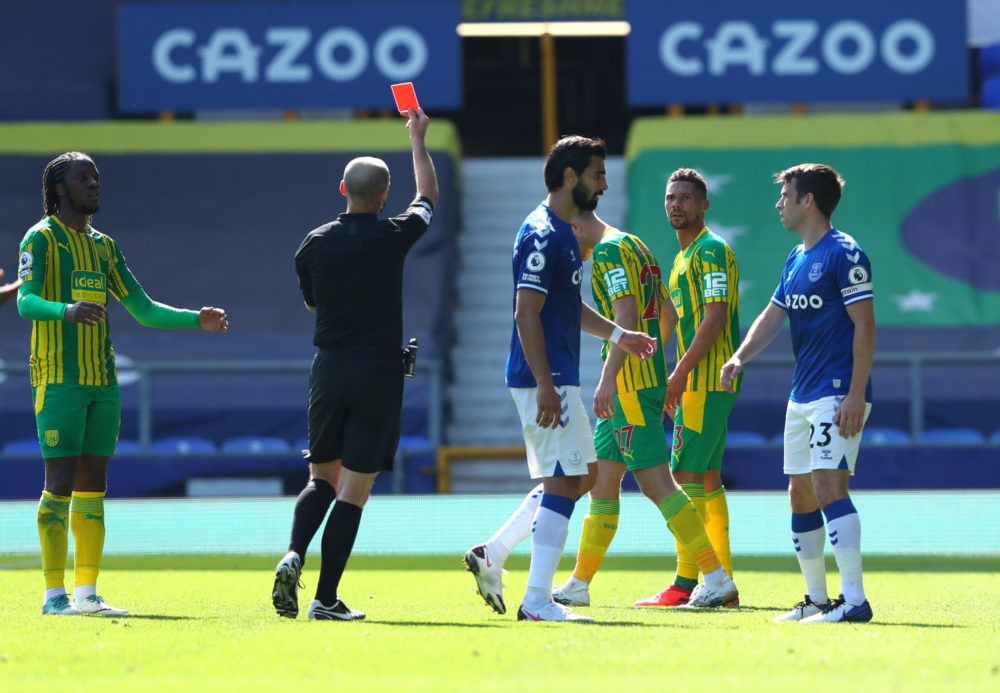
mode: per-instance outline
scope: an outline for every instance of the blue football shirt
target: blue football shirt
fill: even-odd
[[[579,386],[580,340],[582,304],[580,289],[582,278],[582,262],[579,246],[570,224],[557,217],[547,205],[541,204],[525,219],[518,232],[513,249],[512,265],[515,297],[518,290],[525,289],[540,291],[547,295],[540,314],[547,356],[555,385]],[[508,387],[536,387],[537,383],[527,363],[515,324],[513,328],[506,367],[505,381]]]
[[[771,302],[785,310],[789,317],[793,350],[796,362],[790,397],[792,401],[806,404],[827,396],[846,395],[850,387],[853,363],[854,326],[845,307],[858,301],[873,300],[870,259],[852,237],[832,228],[815,246],[808,250],[801,244],[794,248],[788,258]],[[871,381],[866,384],[866,401],[871,402]]]

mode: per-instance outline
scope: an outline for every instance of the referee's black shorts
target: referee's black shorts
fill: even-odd
[[[403,385],[401,350],[369,350],[358,348],[320,348],[315,357],[311,369],[308,413],[309,463],[323,463],[342,458],[343,467],[359,473],[371,473],[391,469],[399,441]]]

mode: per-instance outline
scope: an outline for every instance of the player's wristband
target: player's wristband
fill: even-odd
[[[616,325],[609,337],[609,341],[616,344],[619,342],[625,331],[621,326]]]

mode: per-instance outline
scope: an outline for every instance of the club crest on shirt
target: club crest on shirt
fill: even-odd
[[[815,282],[820,279],[823,273],[823,265],[819,262],[815,262],[810,269],[808,276],[811,282]]]
[[[59,443],[59,430],[45,430],[45,442],[48,447],[56,447]]]

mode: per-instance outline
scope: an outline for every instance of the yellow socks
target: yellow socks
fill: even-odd
[[[714,549],[726,572],[733,578],[733,569],[729,536],[729,517],[728,506],[724,487],[720,487],[712,491],[705,493],[705,527]]]
[[[589,514],[584,519],[576,564],[571,577],[590,583],[597,571],[616,533],[621,502],[617,499],[591,499]]]
[[[697,584],[699,573],[699,568],[694,558],[687,549],[680,537],[675,536],[677,549],[677,564],[674,584],[682,589],[691,590]],[[681,485],[682,490],[695,506],[704,519],[704,484],[689,483]]]
[[[70,524],[74,537],[75,561],[75,585],[96,585],[97,578],[103,553],[105,535],[104,512],[104,492],[73,492],[70,516]]]
[[[720,568],[721,564],[710,542],[701,517],[692,500],[682,491],[675,491],[661,501],[657,506],[678,542],[678,546],[683,548],[691,558],[696,566],[694,578],[696,582],[698,569],[706,575]],[[679,559],[677,568],[681,568]]]
[[[57,496],[47,491],[43,491],[37,511],[37,522],[41,551],[42,566],[46,589],[60,588],[64,586],[64,576],[67,559],[68,541],[68,519],[70,503],[70,497]]]

